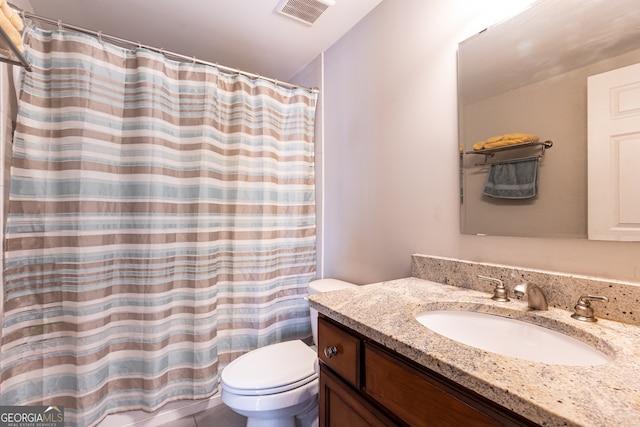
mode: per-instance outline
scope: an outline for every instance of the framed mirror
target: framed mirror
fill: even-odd
[[[460,43],[458,53],[458,92],[461,199],[461,230],[462,234],[539,237],[587,238],[587,80],[589,76],[640,62],[640,10],[636,0],[619,0],[607,2],[599,0],[538,0],[524,12]],[[515,158],[538,157],[536,196],[522,199],[505,199],[486,196],[483,192],[493,163],[509,163]],[[512,133],[534,134],[542,141],[553,141],[553,146],[542,153],[538,146],[504,151],[487,156],[474,152],[474,144],[492,137]]]

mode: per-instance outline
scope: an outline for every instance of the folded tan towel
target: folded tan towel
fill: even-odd
[[[9,38],[12,43],[22,52],[24,49],[20,32],[24,27],[22,20],[18,14],[8,5],[6,0],[0,0],[0,25]],[[9,50],[8,44],[0,40],[0,49],[5,50]]]
[[[481,141],[474,144],[473,149],[476,151],[484,149],[488,149],[493,148],[515,144],[526,142],[535,142],[539,141],[539,137],[533,134],[517,133],[510,133],[489,138],[485,141]]]
[[[3,11],[5,15],[10,21],[17,31],[21,32],[23,30],[24,26],[23,22],[21,18],[18,13],[11,8],[7,2],[7,0],[0,0],[0,9]]]
[[[539,139],[539,137],[535,135],[524,135],[519,137],[509,138],[502,139],[498,141],[492,142],[491,143],[487,142],[484,146],[485,149],[495,148],[498,147],[516,144],[527,142],[537,142]]]
[[[483,149],[485,144],[486,144],[486,141],[478,141],[480,142],[476,142],[473,146],[473,150],[477,151]]]

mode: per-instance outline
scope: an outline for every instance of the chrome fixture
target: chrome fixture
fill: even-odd
[[[506,288],[501,280],[499,279],[489,277],[480,275],[476,276],[481,280],[489,281],[497,284],[494,290],[494,293],[491,299],[500,302],[506,302],[510,301],[508,297],[508,293]]]
[[[526,294],[529,308],[535,310],[548,310],[548,304],[545,296],[541,288],[536,285],[531,283],[526,282],[516,286],[514,289],[514,294],[519,300]]]
[[[326,348],[325,346],[324,352],[325,356],[330,359],[331,358],[338,355],[338,350],[336,346],[327,346]]]
[[[584,295],[579,298],[577,303],[574,308],[575,313],[570,316],[573,318],[581,321],[592,322],[596,322],[597,320],[594,314],[594,310],[591,306],[590,301],[598,301],[607,302],[610,300],[605,296]]]

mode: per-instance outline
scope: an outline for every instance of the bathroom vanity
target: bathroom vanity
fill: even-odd
[[[524,301],[494,302],[487,293],[414,278],[407,278],[358,288],[312,295],[309,303],[320,312],[318,347],[320,362],[320,426],[327,426],[535,426],[605,426],[640,425],[640,348],[640,327],[602,319],[595,323],[580,322],[570,318],[570,312],[555,308],[545,311],[530,311]],[[516,318],[545,326],[583,341],[607,354],[612,362],[595,366],[566,366],[527,361],[486,351],[460,343],[435,333],[416,321],[415,315],[425,311],[442,309],[475,311]]]
[[[318,321],[319,335],[319,356],[322,361],[320,379],[320,425],[325,426],[432,426],[470,427],[479,426],[534,426],[537,425],[432,371],[325,317],[320,317]]]

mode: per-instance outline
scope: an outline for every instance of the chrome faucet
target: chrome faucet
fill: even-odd
[[[526,294],[529,308],[535,310],[548,310],[548,304],[545,296],[541,288],[536,285],[531,283],[526,282],[515,286],[514,290],[514,294],[516,298],[520,299]]]

